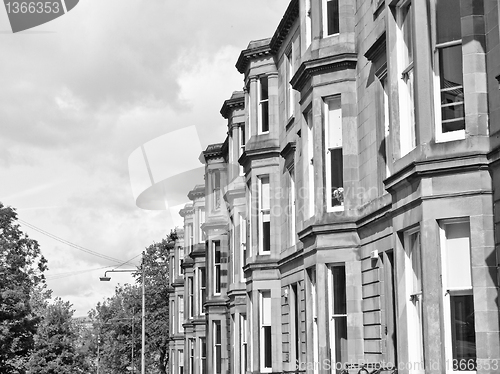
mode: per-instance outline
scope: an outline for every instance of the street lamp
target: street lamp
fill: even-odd
[[[142,257],[141,275],[142,291],[142,313],[141,317],[142,321],[142,339],[141,360],[141,374],[145,374],[145,282],[144,259],[144,251]],[[102,278],[101,276],[99,281],[109,281],[112,279],[106,275],[109,272],[137,272],[137,269],[122,269],[124,270],[118,269],[120,270],[107,270]]]

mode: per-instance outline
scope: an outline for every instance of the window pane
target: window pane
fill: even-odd
[[[345,363],[348,362],[347,353],[347,317],[336,317],[335,320],[335,362]]]
[[[261,77],[260,80],[261,94],[260,99],[261,101],[269,99],[268,98],[268,78],[266,77]]]
[[[331,0],[327,2],[327,9],[328,35],[339,33],[339,1],[337,0]]]
[[[269,131],[269,102],[267,101],[261,103],[262,124],[262,132],[266,132]]]
[[[265,325],[271,325],[271,312],[272,314],[271,307],[271,296],[270,291],[263,291],[261,295],[262,295],[262,324]]]
[[[261,209],[264,210],[269,210],[270,208],[270,190],[269,177],[262,177],[261,180]]]
[[[446,225],[446,246],[445,250],[446,260],[446,284],[449,289],[458,289],[456,288],[468,289],[472,288],[471,273],[470,248],[469,237],[470,233],[469,224],[467,221],[462,223],[452,224]]]
[[[453,362],[454,370],[457,371],[476,370],[476,351],[474,315],[473,296],[471,295],[450,296],[451,308]]]
[[[339,96],[335,98],[328,101],[328,149],[342,147],[342,119],[341,100]]]
[[[460,4],[455,0],[438,0],[436,7],[437,17],[436,21],[437,25],[437,42],[438,44],[450,41],[459,40],[461,39],[461,31]]]
[[[464,110],[463,76],[462,73],[462,45],[458,45],[439,49],[441,96],[442,115],[443,125],[443,132],[455,131],[465,129]]]
[[[333,314],[346,314],[346,281],[345,266],[337,266],[332,268],[333,288]]]
[[[407,68],[413,60],[413,29],[412,10],[411,3],[402,9],[402,23],[401,28],[402,26],[403,39],[406,49],[404,65],[404,68]]]
[[[263,230],[263,246],[262,250],[265,251],[270,251],[270,223],[269,218],[270,220],[269,214],[264,215]]]
[[[267,369],[272,367],[272,360],[271,333],[271,326],[265,326],[263,327],[264,339],[264,365]]]
[[[335,192],[338,188],[343,187],[343,161],[342,148],[330,149],[330,153],[331,161],[330,159],[331,169],[331,192],[332,196],[331,201],[333,206],[341,205],[343,198],[343,194],[342,196]]]

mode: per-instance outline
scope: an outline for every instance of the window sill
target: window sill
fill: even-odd
[[[327,208],[327,213],[331,213],[340,212],[344,211],[344,205],[339,205],[341,206],[338,206]]]
[[[458,131],[454,131],[446,133],[437,133],[436,136],[436,143],[442,143],[452,141],[460,140],[464,140],[465,138],[465,130],[456,130]]]

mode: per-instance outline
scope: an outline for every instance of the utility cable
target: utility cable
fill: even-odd
[[[106,255],[100,253],[86,248],[68,241],[48,232],[33,225],[25,221],[18,218],[18,221],[24,225],[36,231],[53,239],[69,246],[86,253],[112,262],[120,264],[126,264],[127,262],[123,263],[123,261]],[[117,265],[120,266],[122,265]]]

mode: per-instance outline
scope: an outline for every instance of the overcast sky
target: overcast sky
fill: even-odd
[[[242,89],[243,79],[234,66],[241,51],[253,40],[272,36],[288,4],[289,0],[181,0],[81,0],[73,10],[51,22],[23,32],[12,34],[5,9],[0,9],[0,202],[16,208],[20,219],[51,234],[93,251],[125,261],[139,255],[144,247],[163,238],[179,222],[166,211],[147,211],[136,207],[129,177],[128,158],[140,146],[175,130],[196,126],[201,146],[224,141],[227,127],[218,110],[233,91]],[[98,282],[105,269],[93,270],[113,265],[110,261],[83,252],[23,225],[22,229],[39,242],[44,255],[49,261],[48,284],[55,294],[72,303],[76,311],[75,316],[83,316],[98,302],[113,294],[116,283],[130,283],[133,279],[127,274],[112,274],[113,282]],[[204,182],[200,180],[185,186],[185,196],[195,183]],[[131,262],[137,266],[140,257]]]

